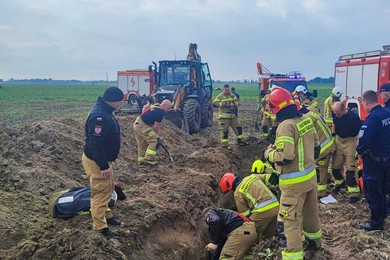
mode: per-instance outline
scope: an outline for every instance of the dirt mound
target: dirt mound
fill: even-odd
[[[250,145],[243,147],[232,145],[232,151],[224,150],[219,147],[220,134],[216,125],[192,136],[185,134],[168,122],[164,122],[160,133],[175,160],[173,166],[163,150],[159,151],[160,166],[154,167],[139,167],[137,163],[137,149],[132,128],[135,116],[123,116],[119,118],[123,134],[123,141],[120,155],[114,166],[117,179],[121,184],[129,199],[117,203],[113,212],[123,221],[122,226],[112,229],[120,238],[108,240],[91,230],[91,216],[78,216],[67,221],[51,218],[47,210],[48,199],[55,192],[78,186],[88,185],[81,163],[84,123],[67,119],[61,119],[37,122],[16,128],[5,125],[0,133],[1,152],[0,163],[0,259],[207,259],[207,254],[202,249],[208,240],[207,229],[200,217],[201,210],[206,206],[213,205],[223,207],[230,206],[233,202],[231,194],[223,197],[219,191],[218,184],[220,176],[226,172],[231,172],[246,175],[254,159],[259,158],[264,147],[258,144],[252,126],[257,113],[253,111],[240,111],[246,126],[244,130]],[[345,195],[340,194],[335,197],[340,201],[337,205],[320,206],[321,221],[324,234],[324,249],[315,253],[307,253],[307,259],[387,259],[390,252],[388,246],[389,232],[365,233],[357,228],[359,221],[368,217],[367,203],[361,202],[354,206],[349,206]],[[280,259],[278,242],[275,239],[258,244],[253,252],[254,259]]]
[[[0,171],[0,258],[11,259],[51,259],[58,258],[107,259],[153,259],[157,254],[159,259],[200,259],[204,257],[203,248],[205,241],[205,227],[201,228],[200,213],[205,206],[212,205],[221,200],[217,190],[219,177],[226,171],[238,172],[246,152],[237,146],[227,154],[218,147],[219,138],[204,138],[204,136],[218,134],[218,130],[210,128],[197,135],[191,136],[183,133],[168,122],[161,128],[161,135],[175,160],[174,166],[170,164],[167,156],[161,149],[160,154],[160,164],[157,168],[139,167],[137,163],[136,144],[131,126],[136,116],[121,116],[120,121],[123,134],[123,142],[120,156],[114,166],[117,178],[128,197],[126,201],[118,202],[114,211],[124,223],[121,227],[112,229],[120,236],[119,240],[108,241],[91,230],[91,221],[89,216],[78,216],[68,221],[52,219],[47,212],[47,201],[54,192],[72,187],[88,185],[81,163],[81,158],[83,139],[83,123],[67,119],[38,122],[18,128],[6,128],[0,135],[1,148]]]

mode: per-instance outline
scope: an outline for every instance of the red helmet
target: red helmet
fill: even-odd
[[[233,184],[233,182],[236,176],[232,173],[226,173],[221,177],[220,184],[220,188],[222,192],[222,193],[226,193],[232,190]]]
[[[269,105],[270,109],[273,114],[276,114],[281,110],[286,107],[291,105],[295,105],[295,103],[292,97],[290,92],[283,88],[279,87],[274,87],[269,95]]]

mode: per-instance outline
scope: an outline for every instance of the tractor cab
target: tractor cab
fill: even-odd
[[[173,103],[172,111],[165,117],[190,134],[199,132],[201,128],[211,126],[213,119],[213,109],[211,101],[212,95],[212,82],[208,65],[198,60],[164,60],[159,62],[159,67],[157,68],[154,62],[155,68],[149,67],[149,71],[153,71],[156,79],[156,87],[153,96],[154,102],[161,103],[164,99],[168,99]]]

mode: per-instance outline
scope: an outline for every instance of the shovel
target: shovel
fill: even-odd
[[[259,114],[260,114],[260,110],[258,110],[258,111],[255,123],[255,132],[260,132],[260,128],[258,124]]]
[[[167,154],[169,157],[172,164],[174,163],[173,157],[171,155],[165,146],[161,143],[159,143],[159,144]]]

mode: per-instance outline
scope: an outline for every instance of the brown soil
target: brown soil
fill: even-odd
[[[49,214],[47,208],[48,199],[55,192],[78,186],[88,185],[81,163],[84,123],[68,119],[60,119],[36,122],[23,126],[1,125],[0,140],[1,145],[0,170],[0,259],[208,259],[203,249],[208,240],[207,228],[200,218],[201,210],[206,206],[228,207],[232,204],[232,195],[222,196],[218,188],[218,180],[226,171],[246,175],[253,160],[259,157],[264,146],[257,144],[257,135],[254,131],[255,105],[249,103],[240,113],[249,145],[244,147],[233,145],[234,139],[230,139],[233,149],[227,152],[219,147],[219,132],[216,125],[191,136],[183,133],[168,122],[164,122],[161,134],[175,161],[172,166],[163,150],[159,151],[160,166],[154,167],[138,167],[136,159],[136,144],[131,126],[136,116],[124,115],[119,117],[124,136],[120,155],[114,166],[117,177],[129,199],[123,201],[118,201],[113,212],[124,222],[122,226],[111,229],[120,237],[116,240],[109,240],[91,230],[91,216],[78,216],[68,220],[53,219]],[[345,194],[337,194],[338,204],[332,205],[320,205],[322,227],[324,234],[324,246],[319,252],[305,254],[308,259],[390,259],[389,231],[367,233],[358,229],[358,223],[370,216],[365,200],[353,206],[349,205]],[[257,244],[253,251],[253,259],[281,259],[276,239]]]

